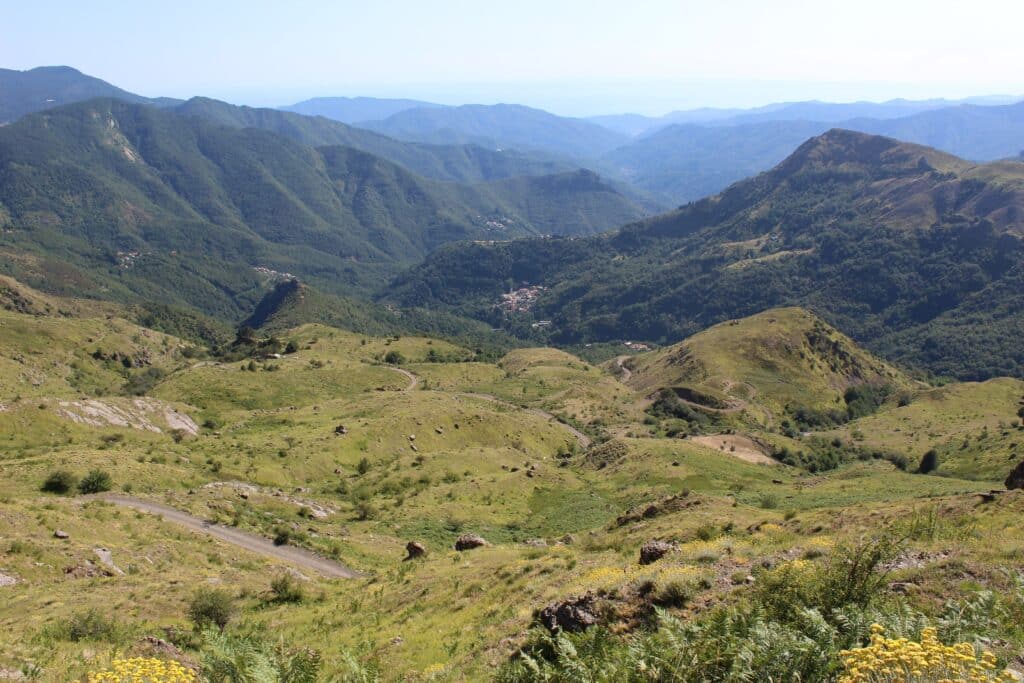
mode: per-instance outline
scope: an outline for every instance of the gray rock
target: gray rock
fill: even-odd
[[[424,556],[426,553],[426,548],[422,543],[415,541],[409,541],[406,546],[407,556],[404,560],[412,560]]]
[[[592,626],[596,625],[599,621],[596,598],[591,593],[562,602],[550,605],[542,610],[538,616],[539,622],[553,634],[559,631],[574,632],[581,632]]]
[[[455,543],[454,547],[456,551],[463,551],[491,545],[481,536],[470,534],[465,534],[458,537]]]
[[[659,560],[667,554],[675,550],[676,546],[670,543],[662,541],[649,541],[644,543],[640,550],[640,557],[639,561],[641,565],[645,565],[650,564]]]
[[[55,538],[65,540],[69,539],[70,535],[66,532],[62,530],[55,530],[53,534]]]

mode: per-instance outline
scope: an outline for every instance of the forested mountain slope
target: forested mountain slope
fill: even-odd
[[[389,295],[397,301],[448,307],[524,333],[533,320],[551,320],[550,339],[565,342],[641,339],[670,343],[722,320],[744,316],[783,304],[808,307],[874,350],[913,365],[966,378],[1024,374],[1024,353],[1012,342],[1024,328],[1019,293],[1024,290],[1024,164],[1016,162],[976,165],[927,148],[845,130],[834,130],[809,141],[773,170],[732,186],[723,193],[599,238],[570,240],[534,240],[492,245],[460,245],[444,248],[394,283]],[[547,287],[528,313],[505,317],[495,305],[500,294],[511,286],[536,285]]]
[[[336,294],[365,291],[447,241],[466,239],[504,239],[548,232],[607,229],[641,212],[609,186],[588,175],[583,183],[553,179],[539,203],[519,186],[488,185],[481,188],[427,180],[381,158],[347,147],[311,148],[265,130],[226,127],[165,110],[113,100],[96,100],[32,115],[0,130],[0,222],[6,237],[1,262],[4,271],[47,290],[125,300],[157,300],[189,305],[222,317],[241,318],[262,294],[266,279],[293,274]],[[569,217],[561,222],[556,208]]]

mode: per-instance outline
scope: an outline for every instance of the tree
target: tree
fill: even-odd
[[[236,336],[235,345],[252,345],[257,342],[256,333],[252,327],[248,326],[243,326],[237,329]]]
[[[384,361],[389,364],[394,365],[399,365],[404,364],[405,360],[404,356],[398,350],[393,350],[388,352],[385,356]]]
[[[928,474],[936,470],[939,466],[939,459],[937,451],[934,448],[925,453],[919,465],[918,472],[922,474]]]
[[[194,592],[188,607],[188,614],[198,630],[211,626],[215,626],[222,631],[235,613],[234,598],[225,591],[213,588],[201,587]]]

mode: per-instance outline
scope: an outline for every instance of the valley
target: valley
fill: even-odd
[[[358,16],[275,25],[260,49],[304,100],[277,108],[233,104],[206,96],[146,97],[64,66],[0,72],[0,681],[111,683],[671,682],[992,683],[1024,680],[1024,166],[1021,98],[1000,96],[715,106],[648,114],[563,115],[507,102],[442,104],[453,97],[310,96],[275,47],[303,37],[288,59],[351,46],[378,7],[365,5]],[[417,25],[422,47],[389,25],[381,45],[431,65],[449,49]],[[202,71],[242,61],[230,48],[262,8],[235,11]],[[482,61],[544,34],[532,27],[463,61]],[[336,62],[362,76],[389,63],[360,56]],[[188,12],[190,45],[204,42],[204,25]],[[112,24],[149,11],[135,7],[103,18]],[[558,44],[601,13],[589,9]],[[426,25],[444,10],[440,2],[419,18]],[[687,34],[668,21],[673,46]]]
[[[1009,379],[931,387],[863,351],[848,338],[801,309],[781,309],[717,326],[676,345],[595,365],[553,348],[518,348],[492,361],[445,340],[408,336],[372,337],[314,323],[276,332],[283,353],[243,352],[234,361],[189,351],[190,344],[119,319],[120,309],[46,296],[11,280],[4,298],[66,311],[58,326],[36,313],[0,312],[4,359],[0,451],[4,594],[0,622],[20,636],[0,638],[0,667],[14,672],[30,661],[46,680],[65,680],[101,666],[117,649],[146,647],[142,636],[158,637],[185,664],[212,656],[209,637],[190,629],[189,607],[203,591],[221,591],[233,605],[227,630],[299,644],[323,652],[322,674],[347,681],[361,675],[396,680],[431,678],[520,680],[517,648],[531,648],[543,631],[535,615],[547,607],[577,600],[613,630],[633,630],[655,607],[698,622],[800,566],[814,567],[877,526],[905,529],[893,578],[915,609],[934,614],[936,599],[974,599],[969,575],[1004,586],[999,568],[1021,551],[1014,543],[987,544],[987,534],[1017,534],[1024,492],[1008,491],[983,502],[1020,460],[1024,444],[1018,412],[1024,403],[1024,382]],[[173,407],[178,421],[79,420],[61,404],[122,406],[120,416],[146,412],[139,401]],[[57,471],[76,479],[100,469],[110,492],[88,495],[40,491]],[[655,563],[637,565],[637,553],[655,540],[669,549]],[[930,448],[939,453],[937,470],[917,474],[918,462]],[[154,366],[164,373],[143,390],[137,379]],[[33,343],[47,329],[49,343]]]

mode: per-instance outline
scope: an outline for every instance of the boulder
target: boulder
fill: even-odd
[[[66,532],[62,530],[55,530],[53,534],[55,538],[65,540],[69,539],[70,535]]]
[[[599,621],[596,598],[590,593],[548,606],[539,612],[538,619],[543,626],[553,633],[560,631],[571,632],[581,632],[592,626],[596,625]]]
[[[1005,482],[1006,489],[1024,489],[1024,460],[1020,461],[1008,476]]]
[[[426,553],[426,548],[422,543],[415,541],[409,541],[406,546],[407,556],[404,560],[412,560],[424,556]]]
[[[464,551],[490,545],[485,539],[480,536],[471,534],[465,534],[457,537],[454,547],[456,551]]]
[[[676,546],[670,543],[662,541],[649,541],[644,543],[640,550],[640,557],[639,561],[641,565],[645,565],[650,564],[659,560],[667,554],[675,550]]]

